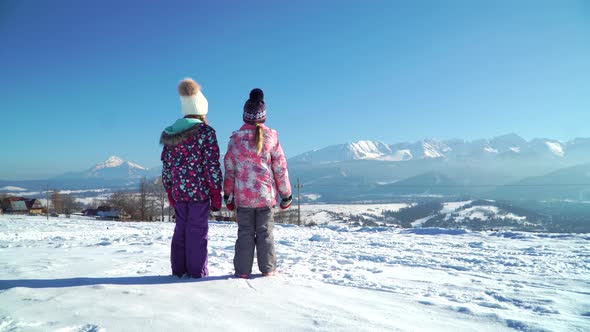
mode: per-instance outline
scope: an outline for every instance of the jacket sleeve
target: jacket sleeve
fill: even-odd
[[[224,183],[223,187],[224,195],[228,196],[232,195],[234,191],[235,179],[235,160],[233,152],[232,145],[233,140],[231,137],[228,146],[227,151],[224,158],[224,164],[225,174]]]
[[[291,195],[291,186],[288,174],[287,163],[281,146],[279,142],[277,136],[277,141],[271,152],[271,166],[273,173],[278,192],[281,197],[286,197]]]
[[[204,169],[208,188],[212,199],[215,195],[220,195],[223,179],[219,160],[220,156],[219,148],[214,129],[207,132],[205,143],[206,143],[206,147],[204,150]]]
[[[170,163],[167,159],[166,156],[168,147],[164,145],[161,155],[161,160],[163,164],[162,173],[162,183],[164,187],[167,191],[169,191],[171,186],[171,180],[172,176],[170,168]]]

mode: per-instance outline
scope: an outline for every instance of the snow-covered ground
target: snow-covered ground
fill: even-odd
[[[210,277],[202,279],[179,279],[169,276],[169,247],[174,224],[168,223],[123,223],[92,220],[49,219],[30,217],[17,218],[0,215],[0,331],[586,331],[590,330],[590,235],[505,232],[473,232],[437,229],[348,228],[343,226],[309,227],[277,225],[275,233],[280,276],[247,280],[231,278],[233,249],[237,228],[233,223],[210,222],[209,251]]]
[[[302,220],[307,224],[329,226],[338,226],[351,224],[352,218],[361,216],[365,221],[371,221],[373,225],[390,226],[397,224],[400,221],[392,220],[387,220],[383,213],[387,211],[395,212],[411,206],[415,206],[415,204],[402,203],[389,203],[387,204],[307,204],[301,205]],[[485,221],[491,219],[509,220],[522,225],[535,225],[528,222],[525,217],[508,212],[492,205],[480,205],[468,207],[473,201],[466,201],[446,202],[442,204],[442,209],[438,212],[422,218],[411,221],[412,227],[420,227],[428,221],[440,215],[444,216],[444,220],[452,220],[458,224],[463,223],[468,229],[468,223],[474,220]],[[495,202],[489,201],[490,204]]]
[[[325,210],[330,211],[335,213],[352,214],[360,214],[367,213],[380,214],[384,211],[390,210],[395,211],[405,207],[409,206],[409,204],[403,203],[389,203],[387,204],[305,204],[301,205],[301,209],[302,213],[318,211],[319,210]]]
[[[514,214],[510,213],[503,213],[498,207],[494,206],[474,206],[469,208],[461,210],[457,214],[453,219],[457,222],[463,222],[467,221],[471,219],[476,219],[485,220],[493,216],[496,218],[505,219],[509,219],[517,221],[525,221],[527,217],[518,216]],[[447,219],[451,218],[452,214],[447,214]]]
[[[406,203],[389,203],[387,204],[305,204],[301,205],[301,210],[302,220],[305,220],[305,223],[313,223],[317,225],[334,226],[342,225],[347,223],[347,219],[352,215],[360,215],[370,220],[381,220],[384,211],[397,211],[410,205]]]

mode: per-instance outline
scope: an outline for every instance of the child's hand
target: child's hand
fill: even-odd
[[[230,199],[229,195],[224,195],[223,197],[225,202],[226,208],[231,211],[233,211],[235,209],[235,205],[233,199],[234,198]]]
[[[170,207],[174,208],[175,204],[175,201],[172,195],[171,190],[166,190],[167,194],[168,200]]]
[[[220,210],[221,208],[221,194],[213,194],[211,197],[210,209],[214,212],[216,212]]]
[[[287,209],[291,206],[292,202],[292,195],[287,196],[283,197],[280,203],[280,208],[283,209]]]

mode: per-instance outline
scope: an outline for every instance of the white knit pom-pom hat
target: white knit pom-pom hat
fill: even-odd
[[[180,96],[181,102],[181,110],[184,115],[206,115],[208,112],[208,102],[204,95],[202,94],[200,85],[191,78],[185,78],[179,83],[178,87],[178,91]]]

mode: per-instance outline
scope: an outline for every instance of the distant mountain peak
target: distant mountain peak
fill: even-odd
[[[392,153],[392,152],[388,145],[384,143],[377,141],[363,140],[347,144],[347,149],[350,154],[348,157],[351,159],[376,159],[381,157]]]
[[[114,168],[126,165],[130,168],[134,168],[142,170],[147,170],[147,168],[137,164],[123,160],[123,159],[117,156],[110,156],[106,161],[99,163],[93,168],[92,168],[91,172],[95,172],[104,169],[110,168]]]
[[[92,179],[133,181],[133,180],[156,175],[149,169],[137,164],[124,160],[117,156],[111,156],[106,160],[99,163],[85,171],[77,172],[72,172],[66,173],[61,176],[57,177],[57,179]]]
[[[139,169],[143,170],[147,170],[149,169],[142,166],[131,162],[127,162],[127,163],[130,167]]]
[[[484,146],[484,151],[488,153],[494,154],[498,154],[499,152],[498,150],[488,146],[486,146],[485,148]]]
[[[422,141],[423,154],[425,158],[438,158],[445,157],[445,152],[453,150],[449,146],[442,142],[437,140],[431,139],[426,139]]]
[[[369,140],[360,140],[355,142],[349,143],[349,145],[365,145],[374,146],[382,144],[384,145],[386,144],[379,141]]]
[[[121,162],[122,164],[123,160],[123,159],[117,156],[111,156],[104,162]]]
[[[526,143],[526,140],[517,134],[513,133],[509,133],[507,134],[506,134],[498,136],[492,138],[492,140],[513,141],[525,141]]]
[[[565,154],[563,146],[558,142],[550,141],[545,141],[545,143],[548,148],[551,152],[557,156],[562,157],[564,157]]]
[[[96,164],[96,166],[91,170],[95,171],[100,170],[106,168],[111,168],[121,166],[124,162],[124,160],[119,157],[115,156],[110,156],[106,161]]]

